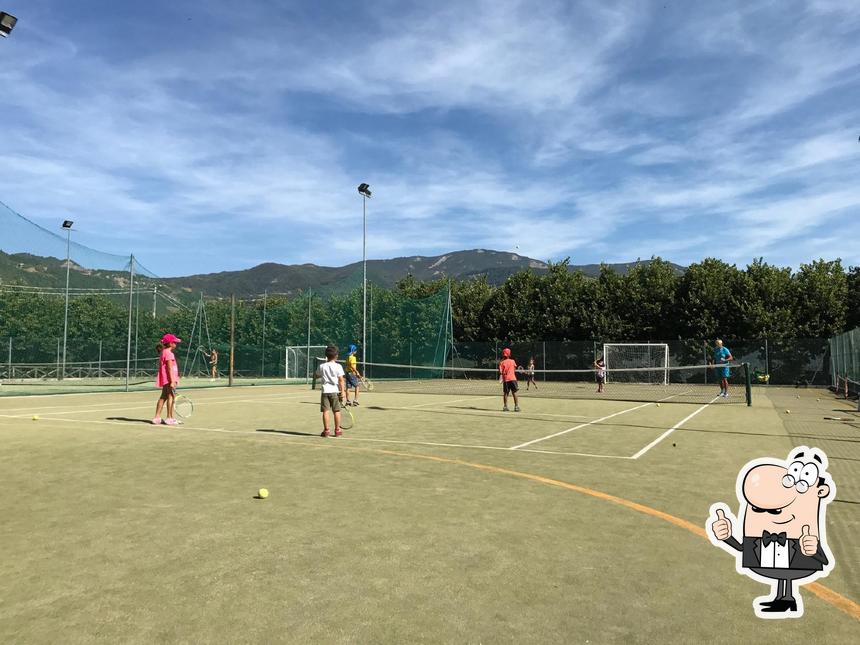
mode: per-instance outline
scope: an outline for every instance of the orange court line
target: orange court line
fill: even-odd
[[[590,488],[542,476],[485,464],[476,463],[436,456],[385,450],[374,450],[381,453],[394,456],[407,457],[465,466],[487,472],[507,475],[573,491],[617,504],[647,515],[661,519],[686,530],[701,538],[707,539],[707,534],[701,526],[648,506]],[[814,582],[804,586],[815,595],[860,622],[860,604],[818,583]]]

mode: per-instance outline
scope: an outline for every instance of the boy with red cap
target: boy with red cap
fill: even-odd
[[[167,425],[177,425],[181,423],[173,417],[174,412],[175,390],[179,382],[179,368],[173,351],[181,340],[174,335],[169,333],[164,335],[156,348],[160,355],[156,385],[161,388],[161,394],[157,403],[156,414],[152,420],[152,424],[159,425],[163,423]],[[162,422],[161,414],[166,402],[167,406],[167,419]]]
[[[517,365],[515,361],[511,358],[511,350],[505,347],[502,352],[502,360],[499,365],[500,381],[503,386],[503,411],[509,411],[508,404],[508,395],[511,394],[514,400],[514,412],[520,412],[517,393],[518,389],[518,384],[516,375]]]

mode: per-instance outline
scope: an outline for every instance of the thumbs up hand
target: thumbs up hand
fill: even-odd
[[[805,524],[802,528],[801,536],[799,540],[800,548],[803,555],[808,556],[814,556],[817,551],[819,540],[817,536],[810,534],[810,526]]]
[[[718,518],[714,521],[711,528],[716,538],[721,541],[726,540],[732,535],[732,528],[730,520],[726,518],[723,510],[717,508],[716,513]]]

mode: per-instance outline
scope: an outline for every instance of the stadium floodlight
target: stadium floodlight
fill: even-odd
[[[17,18],[4,12],[0,12],[0,37],[8,37],[15,26],[17,22]]]
[[[62,380],[65,375],[68,323],[69,297],[70,256],[70,236],[72,231],[73,221],[69,220],[63,220],[62,227],[67,233],[67,246],[66,269],[65,307],[64,318],[63,342],[62,361],[62,366],[60,374],[58,374],[58,380]]]
[[[369,184],[365,183],[361,183],[357,189],[362,198],[363,204],[363,316],[362,339],[362,374],[366,371],[367,353],[366,334],[367,328],[367,270],[366,247],[367,228],[366,211],[366,205],[367,199],[371,198],[371,193]]]

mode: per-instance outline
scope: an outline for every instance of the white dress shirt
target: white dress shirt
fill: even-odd
[[[767,546],[761,545],[761,556],[760,558],[761,566],[765,568],[789,568],[789,561],[788,540],[784,546],[774,540]]]

